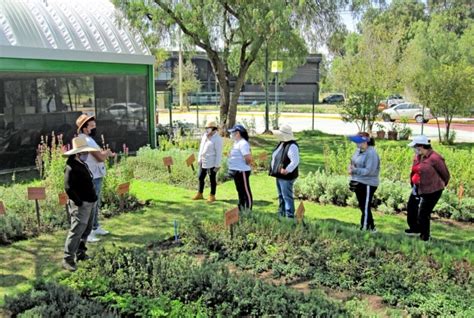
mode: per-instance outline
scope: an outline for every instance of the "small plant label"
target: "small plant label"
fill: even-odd
[[[27,192],[28,190],[28,200],[45,200],[46,198],[46,192],[44,187],[28,187]]]
[[[267,161],[268,159],[268,154],[266,153],[261,153],[258,158],[260,161]]]
[[[29,187],[27,188],[28,200],[34,200],[35,202],[35,207],[38,226],[38,230],[41,226],[40,215],[40,211],[39,200],[45,200],[46,198],[46,192],[44,187]]]
[[[128,182],[126,183],[120,184],[117,188],[117,193],[118,195],[122,195],[129,192],[130,184],[130,182]]]
[[[227,211],[225,214],[225,226],[229,226],[238,222],[239,218],[239,210],[237,207]]]
[[[59,196],[58,197],[59,205],[63,205],[63,206],[67,204],[68,200],[69,199],[67,194],[65,193],[61,193],[57,195]]]
[[[192,154],[186,159],[186,163],[189,168],[189,166],[191,167],[193,171],[195,171],[194,164],[195,160],[195,156],[196,155]]]
[[[5,215],[6,213],[6,211],[3,201],[0,201],[0,215]]]
[[[163,160],[164,165],[168,168],[168,172],[171,173],[171,166],[173,165],[173,161],[172,157],[168,156],[169,157],[164,157]]]
[[[297,219],[298,223],[301,223],[303,221],[304,215],[305,210],[303,202],[300,202],[300,203],[297,209],[296,214]]]

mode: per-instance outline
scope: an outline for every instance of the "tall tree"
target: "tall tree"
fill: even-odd
[[[295,45],[300,47],[303,38],[308,41],[313,40],[315,35],[320,36],[328,34],[327,30],[339,22],[337,18],[336,9],[341,5],[348,4],[348,0],[253,0],[249,1],[231,0],[189,0],[185,1],[169,0],[144,0],[136,1],[114,0],[115,4],[122,10],[135,27],[141,29],[147,38],[158,43],[158,39],[170,39],[165,34],[169,34],[179,28],[188,40],[205,51],[216,75],[220,90],[220,123],[224,128],[235,125],[238,100],[247,75],[265,43],[279,43],[281,52],[294,52],[304,53],[304,50],[294,50]],[[232,88],[230,80],[233,75],[236,83]]]
[[[445,121],[445,132],[444,136],[439,135],[440,141],[452,142],[450,126],[454,115],[465,114],[472,105],[472,100],[474,96],[474,55],[472,47],[472,40],[474,36],[474,21],[455,21],[448,11],[441,14],[434,14],[430,22],[420,22],[417,27],[415,38],[408,45],[403,62],[403,67],[406,85],[412,90],[419,101],[431,110],[436,117],[443,117]]]

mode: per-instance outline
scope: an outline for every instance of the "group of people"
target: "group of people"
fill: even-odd
[[[422,241],[430,241],[430,216],[450,178],[450,174],[442,156],[433,150],[429,139],[424,135],[418,135],[407,145],[414,150],[414,156],[410,174],[410,181],[412,189],[407,205],[407,221],[409,228],[404,231],[408,235],[418,235]],[[379,184],[380,160],[374,147],[375,143],[368,133],[362,132],[357,135],[348,138],[358,145],[352,157],[348,169],[351,180],[350,185],[351,190],[355,192],[361,212],[360,230],[376,232],[376,228],[371,210],[374,194]]]
[[[294,205],[293,186],[295,181],[298,176],[299,156],[298,144],[289,125],[282,125],[279,130],[272,131],[278,137],[279,141],[272,154],[269,175],[276,178],[276,185],[279,201],[279,215],[290,218],[294,218],[295,209]],[[239,210],[252,210],[253,200],[249,177],[251,173],[252,156],[249,141],[249,134],[243,125],[238,124],[228,130],[230,137],[234,142],[228,156],[228,174],[234,181],[238,197],[238,204]],[[206,131],[202,137],[199,149],[198,157],[199,171],[198,175],[199,185],[198,193],[191,199],[196,200],[204,199],[203,194],[206,176],[209,175],[211,189],[207,202],[214,202],[216,198],[216,175],[221,165],[223,146],[222,138],[218,132],[218,125],[214,122],[210,122],[205,126]]]
[[[94,116],[82,115],[76,120],[78,136],[72,140],[73,148],[63,154],[68,157],[65,170],[65,190],[69,197],[68,203],[71,221],[71,226],[66,239],[63,263],[63,268],[72,271],[77,269],[77,261],[88,259],[86,242],[98,242],[97,235],[105,235],[109,233],[100,227],[98,218],[102,183],[106,173],[104,161],[115,154],[108,150],[101,149],[93,139],[96,133],[96,124]],[[407,207],[407,220],[409,228],[405,231],[407,235],[419,235],[422,240],[426,241],[430,239],[430,215],[449,181],[450,175],[443,158],[432,149],[430,141],[425,135],[415,136],[412,142],[408,144],[415,151],[410,178],[412,190]],[[367,133],[363,132],[348,138],[358,145],[347,168],[350,178],[350,189],[355,192],[361,212],[360,230],[377,232],[371,209],[373,198],[379,184],[380,160],[375,147],[374,139]],[[272,153],[269,171],[270,176],[275,177],[279,203],[278,210],[279,217],[294,219],[295,211],[293,187],[299,173],[298,168],[300,163],[299,148],[291,127],[283,124],[278,130],[273,131],[279,141]],[[237,124],[229,131],[233,144],[228,156],[228,175],[233,178],[238,196],[238,207],[240,211],[252,210],[253,202],[250,180],[252,157],[249,140],[249,134],[243,125]],[[208,199],[209,204],[216,201],[217,179],[216,175],[221,166],[223,146],[223,141],[216,122],[208,122],[201,140],[198,156],[199,171],[198,176],[199,184],[198,191],[192,200],[204,199],[205,176],[209,175],[211,189]]]
[[[70,271],[75,271],[77,268],[77,261],[88,259],[86,242],[99,242],[98,235],[106,235],[110,233],[102,228],[99,223],[99,215],[101,191],[104,178],[106,174],[105,161],[110,157],[116,156],[112,151],[101,149],[93,138],[96,134],[96,124],[94,116],[83,114],[76,121],[78,136],[72,140],[72,149],[62,154],[68,158],[66,162],[64,183],[66,192],[69,198],[68,203],[68,207],[70,214],[70,229],[67,235],[64,250],[64,256],[62,264],[63,268]]]

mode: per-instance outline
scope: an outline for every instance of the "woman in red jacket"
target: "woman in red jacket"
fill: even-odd
[[[430,141],[425,135],[414,136],[414,140],[407,145],[414,149],[415,154],[411,171],[411,179],[412,191],[407,206],[407,222],[410,228],[404,231],[408,235],[419,235],[422,240],[428,241],[430,237],[430,216],[450,178],[450,174],[446,165],[443,157],[434,151],[431,146]]]

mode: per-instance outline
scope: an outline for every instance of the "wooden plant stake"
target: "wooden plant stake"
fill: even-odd
[[[234,224],[238,222],[239,220],[239,210],[236,206],[236,208],[231,209],[226,212],[225,213],[225,226],[229,226],[230,228],[230,233],[232,239],[233,237]]]
[[[119,206],[120,210],[123,210],[125,206],[125,200],[124,195],[129,192],[130,184],[129,182],[121,184],[117,187],[117,193],[120,197],[120,202]]]
[[[303,202],[300,202],[300,203],[297,209],[296,214],[297,222],[299,223],[303,223],[304,225],[304,214],[305,210]]]
[[[0,216],[5,215],[6,215],[6,211],[3,201],[0,201]]]
[[[194,154],[192,154],[186,159],[186,163],[189,168],[189,165],[194,173],[195,169],[193,163],[195,162],[195,158]]]
[[[167,167],[169,173],[171,174],[171,166],[173,165],[173,161],[172,157],[168,156],[169,157],[164,157],[163,160],[164,165]]]
[[[27,190],[28,196],[28,200],[35,200],[36,214],[38,226],[38,230],[39,229],[41,225],[40,218],[40,211],[39,200],[45,200],[46,198],[46,192],[44,187],[28,187]]]
[[[67,202],[68,204],[68,199],[69,199],[67,194],[65,193],[61,193],[59,194],[58,195],[58,201],[59,205],[65,206],[65,208],[66,214],[69,222],[70,224],[70,217],[69,208]]]

